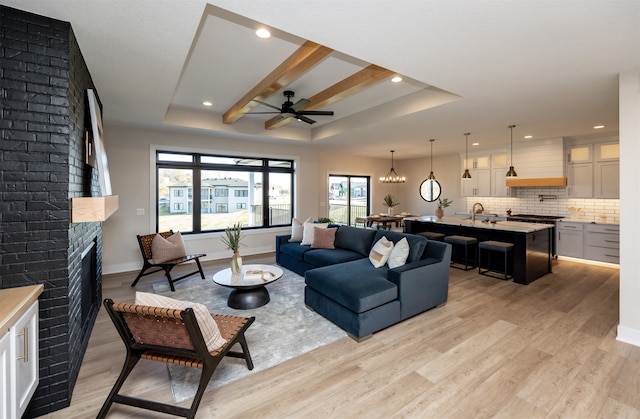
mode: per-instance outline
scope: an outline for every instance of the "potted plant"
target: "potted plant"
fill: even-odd
[[[242,259],[240,255],[239,250],[243,236],[241,228],[241,223],[237,223],[230,227],[226,227],[224,236],[221,236],[221,241],[226,245],[228,249],[232,250],[233,254],[231,262],[231,270],[233,274],[237,274],[241,273],[242,267]]]
[[[443,198],[445,199],[439,199],[438,202],[438,206],[436,212],[438,219],[442,218],[444,214],[444,208],[446,208],[451,205],[453,201],[451,201],[447,198]]]
[[[390,194],[386,194],[383,200],[383,204],[388,208],[387,210],[388,216],[392,216],[392,208],[400,204],[394,197],[394,196]]]

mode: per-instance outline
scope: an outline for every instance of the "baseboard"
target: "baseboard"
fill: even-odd
[[[616,340],[636,346],[640,347],[640,330],[630,328],[618,325],[617,330],[617,335]]]

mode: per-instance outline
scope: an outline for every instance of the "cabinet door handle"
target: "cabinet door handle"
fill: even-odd
[[[28,327],[24,327],[22,333],[18,333],[17,336],[22,336],[23,338],[23,342],[24,346],[23,351],[24,351],[23,356],[17,358],[16,361],[20,361],[21,360],[25,363],[29,362],[28,346],[29,342],[28,331]]]
[[[619,230],[615,229],[609,229],[605,228],[605,231],[619,232]]]
[[[566,225],[562,227],[565,228],[573,228],[573,229],[577,228],[576,226]]]
[[[610,257],[617,258],[620,256],[616,255],[605,254],[605,256]]]
[[[619,243],[619,241],[611,240],[605,240],[605,242],[610,243]]]

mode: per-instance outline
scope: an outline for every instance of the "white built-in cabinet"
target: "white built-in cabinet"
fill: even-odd
[[[558,255],[597,261],[619,264],[619,224],[597,224],[591,223],[566,221],[562,220],[557,223],[557,243]]]
[[[507,152],[492,154],[491,163],[491,196],[498,197],[503,197],[510,196],[509,188],[506,185],[506,175],[508,168]]]
[[[601,143],[567,145],[567,174],[568,182],[567,195],[571,198],[619,198],[619,142],[605,142]]]
[[[29,402],[35,391],[39,381],[38,304],[37,296],[42,292],[42,285],[38,286],[20,287],[27,289],[23,292],[21,288],[1,290],[4,311],[0,309],[0,313],[10,315],[0,319],[1,330],[0,339],[0,419],[19,418],[23,415]]]
[[[491,182],[490,159],[490,155],[482,155],[480,156],[473,156],[462,160],[463,168],[468,168],[471,175],[471,179],[462,179],[461,190],[464,197],[484,197],[491,196]]]

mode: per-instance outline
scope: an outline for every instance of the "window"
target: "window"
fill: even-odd
[[[333,222],[354,225],[357,217],[365,217],[369,214],[370,202],[370,178],[366,176],[334,175],[330,175],[328,188],[329,192],[328,200],[329,204],[329,217]]]
[[[157,185],[157,225],[158,231],[170,230],[196,233],[222,230],[229,226],[239,222],[246,228],[271,227],[290,224],[293,212],[294,163],[290,160],[274,160],[266,158],[219,156],[196,153],[185,153],[158,151],[156,155]]]

